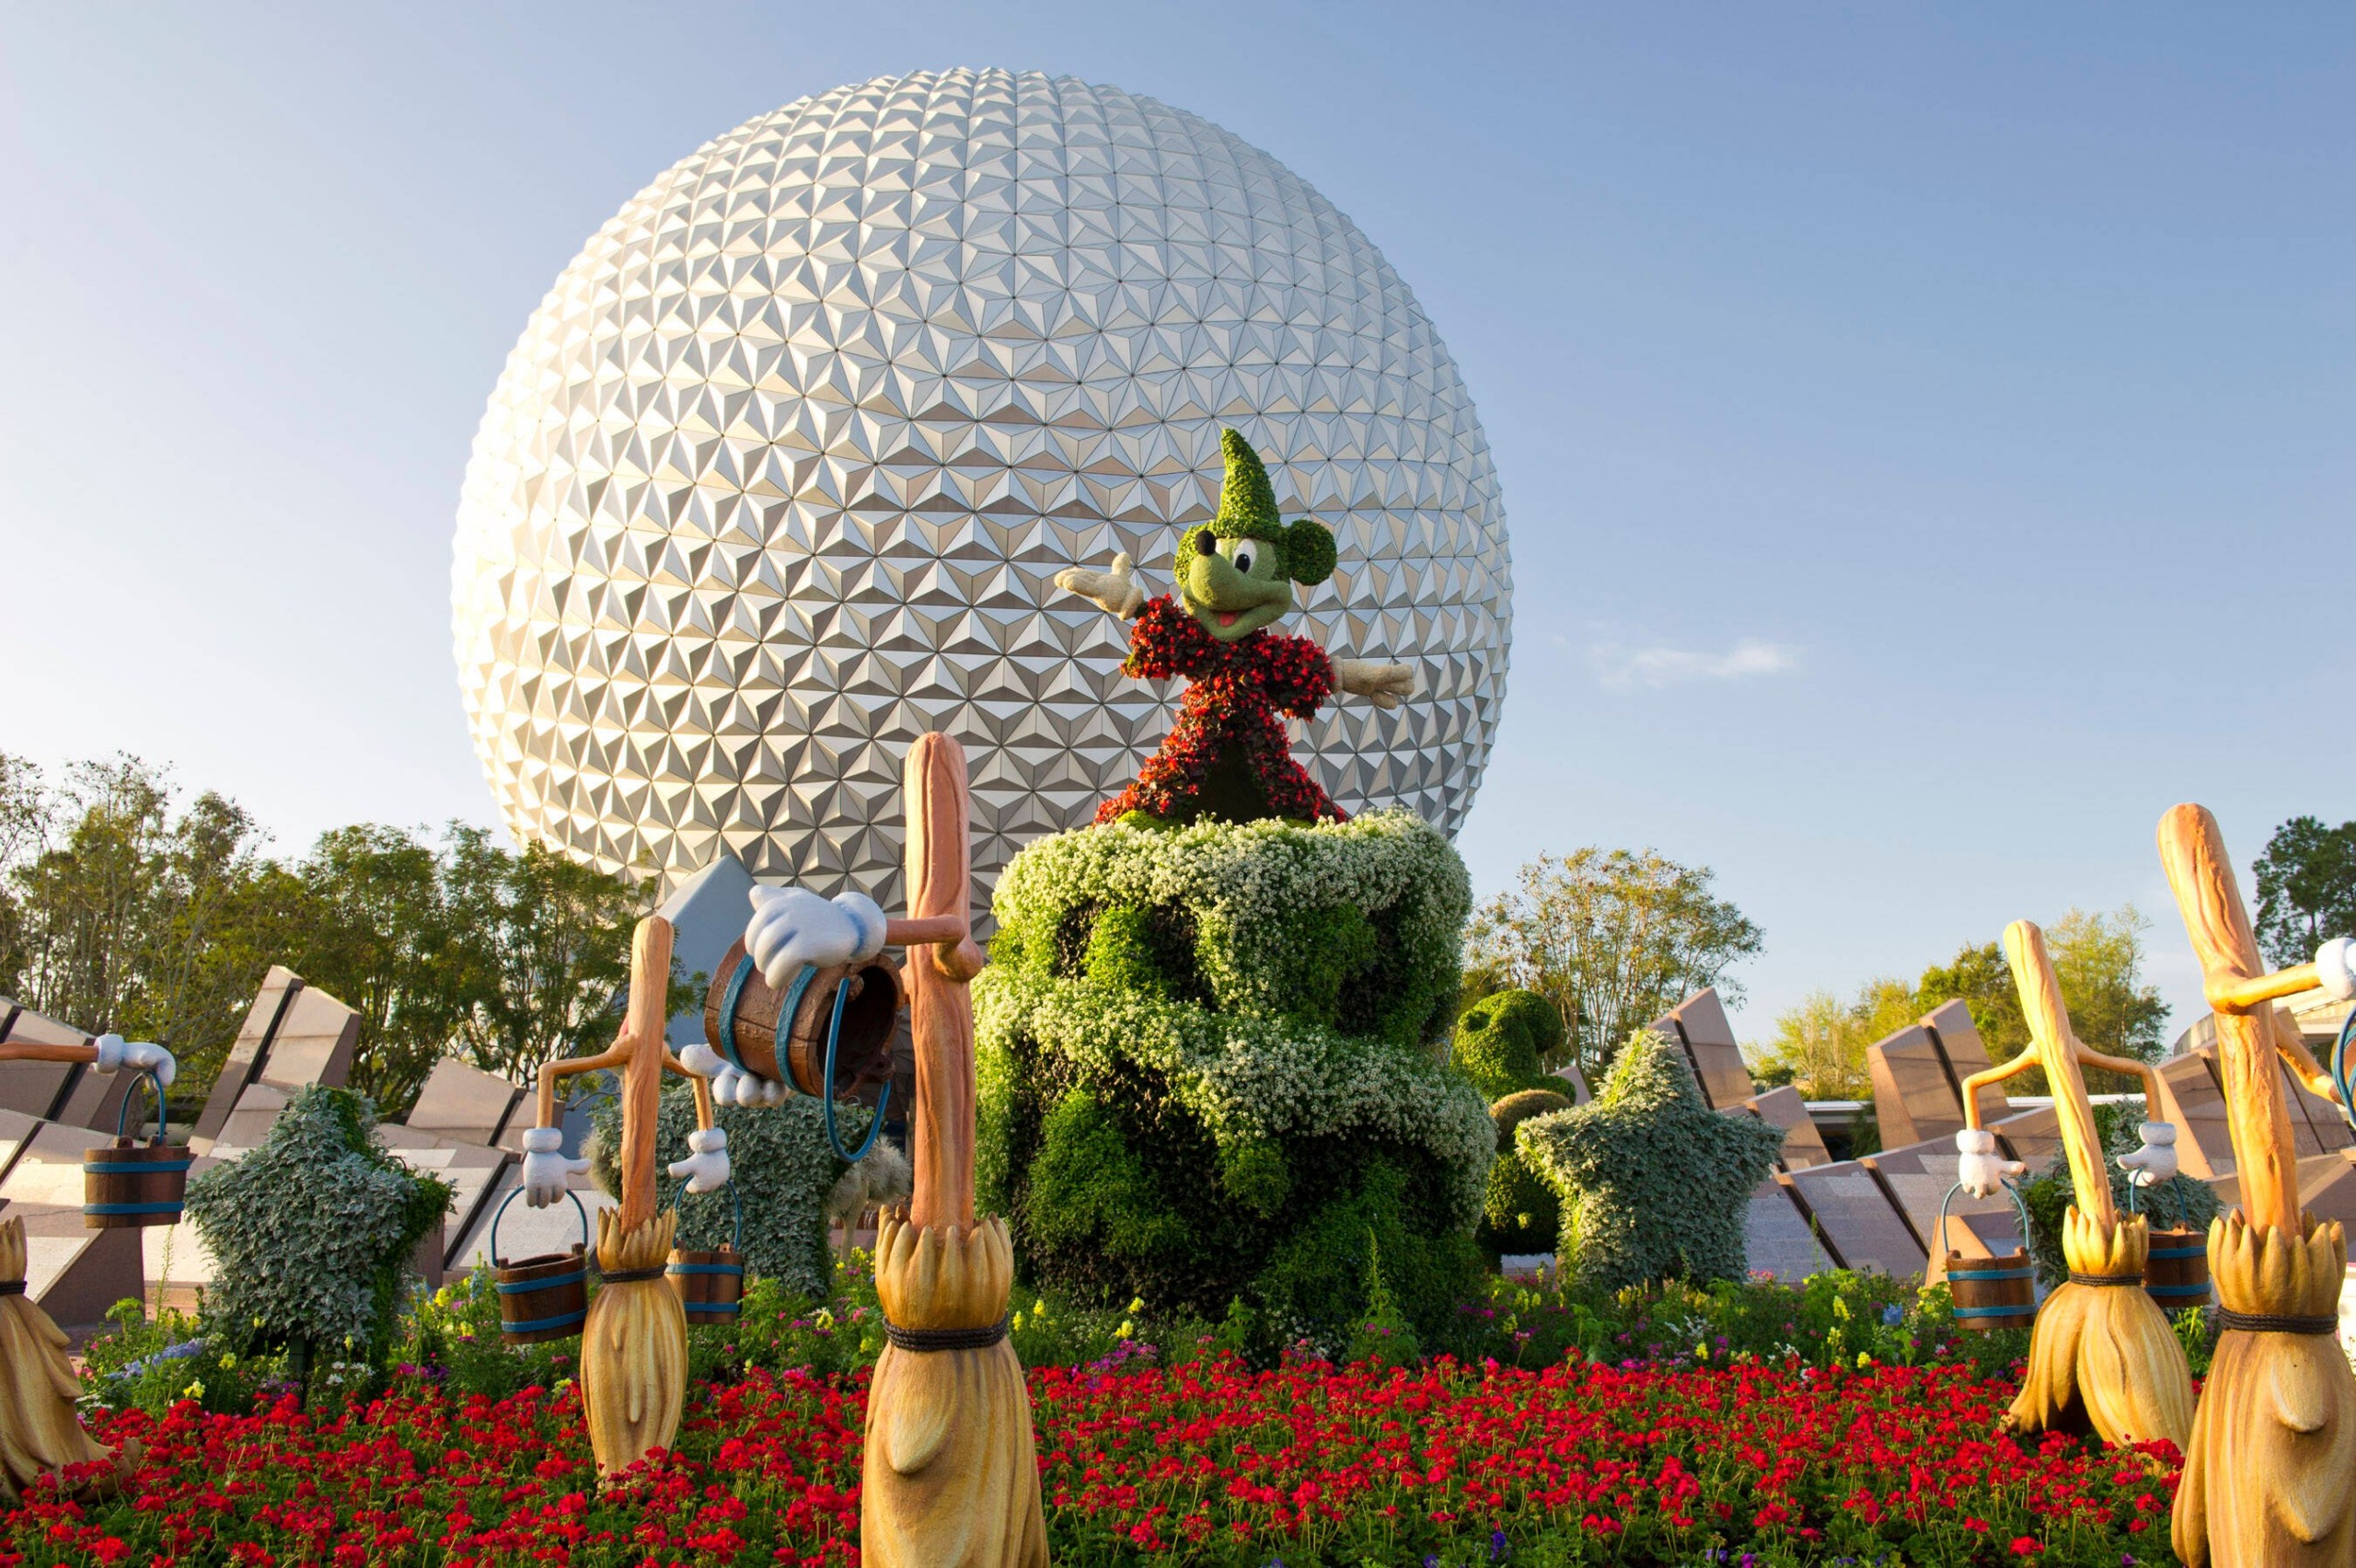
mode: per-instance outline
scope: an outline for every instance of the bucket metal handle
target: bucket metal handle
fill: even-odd
[[[525,1191],[519,1179],[519,1184],[510,1191],[495,1212],[490,1238],[490,1249],[494,1268],[510,1266],[500,1255],[497,1241],[500,1222],[510,1205]],[[568,1190],[567,1195],[572,1203],[581,1220],[583,1230],[583,1248],[585,1253],[591,1239],[591,1229],[587,1214],[576,1193]]]
[[[127,1122],[128,1111],[136,1087],[143,1081],[151,1087],[158,1118],[158,1126],[156,1143],[167,1142],[168,1128],[167,1108],[160,1078],[154,1071],[142,1071],[136,1074],[133,1083],[127,1086],[119,1104],[117,1136],[118,1141],[128,1137]]]
[[[2019,1225],[2022,1250],[2025,1254],[2031,1251],[2031,1230],[2028,1215],[2019,1189],[2008,1180],[2001,1183],[2013,1204]],[[1956,1250],[1946,1242],[1949,1209],[1955,1195],[1964,1190],[1962,1183],[1958,1182],[1948,1189],[1940,1207],[1935,1238],[1947,1251]]]
[[[865,1137],[855,1153],[845,1151],[837,1125],[833,1086],[840,1026],[850,986],[847,979],[837,987],[835,996],[823,1068],[823,1121],[832,1152],[847,1164],[857,1164],[872,1149],[882,1128],[892,1086],[887,1078],[873,1112]]]

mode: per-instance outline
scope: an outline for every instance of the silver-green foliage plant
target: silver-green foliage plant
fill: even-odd
[[[185,1207],[217,1265],[204,1301],[205,1332],[242,1350],[284,1347],[303,1357],[323,1352],[349,1360],[380,1361],[393,1335],[410,1256],[449,1206],[451,1187],[410,1169],[373,1144],[375,1111],[364,1095],[318,1086],[298,1092],[281,1112],[260,1148],[207,1170],[190,1184]]]
[[[1771,1170],[1783,1144],[1783,1131],[1751,1117],[1724,1115],[1708,1108],[1681,1048],[1658,1034],[1640,1030],[1620,1050],[1598,1096],[1588,1105],[1523,1122],[1515,1132],[1519,1147],[1563,1200],[1558,1254],[1583,1278],[1610,1289],[1669,1280],[1741,1279],[1746,1272],[1744,1223],[1750,1193]]]
[[[827,1193],[848,1167],[833,1154],[823,1127],[823,1106],[814,1097],[796,1095],[777,1107],[717,1106],[715,1122],[727,1135],[733,1188],[700,1194],[686,1193],[684,1181],[667,1176],[667,1165],[687,1156],[687,1136],[697,1125],[691,1091],[684,1083],[667,1087],[662,1096],[656,1154],[659,1206],[677,1206],[676,1246],[692,1251],[713,1251],[735,1239],[735,1200],[742,1197],[742,1243],[748,1271],[820,1301],[830,1293],[833,1272],[825,1210]],[[610,1194],[618,1192],[619,1102],[608,1100],[595,1113],[595,1138],[591,1150],[595,1178]],[[849,1147],[864,1138],[870,1110],[844,1102],[837,1107],[837,1130]]]
[[[1010,1217],[1026,1269],[1083,1300],[1128,1301],[1218,1318],[1238,1299],[1275,1335],[1339,1335],[1369,1305],[1365,1282],[1370,1251],[1408,1317],[1428,1323],[1447,1313],[1479,1265],[1471,1239],[1496,1139],[1480,1094],[1438,1059],[1459,986],[1458,950],[1470,890],[1462,863],[1441,835],[1407,813],[1377,813],[1339,824],[1199,822],[1175,830],[1119,823],[1037,840],[1011,864],[997,888],[992,962],[976,984],[981,1202]]]

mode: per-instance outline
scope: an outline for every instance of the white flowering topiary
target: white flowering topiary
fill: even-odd
[[[1025,1264],[1043,1279],[1112,1301],[1133,1297],[1218,1316],[1235,1298],[1289,1329],[1333,1332],[1362,1309],[1370,1235],[1394,1296],[1426,1321],[1447,1312],[1478,1264],[1471,1239],[1496,1138],[1480,1094],[1438,1060],[1457,995],[1459,940],[1470,893],[1461,861],[1438,833],[1407,813],[1378,813],[1340,824],[1200,822],[1178,830],[1118,824],[1041,839],[1019,855],[998,885],[992,963],[976,984],[981,1128],[979,1164],[985,1201],[1009,1215]]]

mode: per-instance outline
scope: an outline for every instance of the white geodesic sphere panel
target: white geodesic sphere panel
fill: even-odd
[[[1118,89],[1034,74],[954,70],[845,86],[750,121],[673,167],[595,235],[532,317],[488,405],[465,481],[453,568],[456,663],[475,744],[510,830],[604,866],[685,873],[730,847],[759,876],[898,897],[901,760],[915,736],[937,728],[961,739],[972,765],[976,870],[989,878],[1031,837],[1084,824],[1161,741],[1181,689],[1121,676],[1126,626],[1053,585],[1057,570],[1127,551],[1161,593],[1179,532],[1216,510],[1221,425],[1236,425],[1264,455],[1286,516],[1315,516],[1336,534],[1341,567],[1279,626],[1346,656],[1399,659],[1415,667],[1418,695],[1392,712],[1345,696],[1296,732],[1295,752],[1346,811],[1403,804],[1453,834],[1479,785],[1505,689],[1512,593],[1506,524],[1487,446],[1454,363],[1408,289],[1350,220],[1276,161],[1205,120]]]

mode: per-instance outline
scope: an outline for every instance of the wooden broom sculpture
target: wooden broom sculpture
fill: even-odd
[[[907,917],[888,918],[865,895],[849,892],[828,901],[801,888],[756,889],[741,970],[761,974],[773,993],[798,995],[819,975],[838,975],[873,963],[884,946],[903,946],[916,1062],[912,1205],[882,1218],[875,1252],[876,1284],[888,1337],[869,1387],[862,1475],[861,1561],[872,1568],[1034,1568],[1048,1562],[1030,1403],[1019,1359],[1007,1337],[1013,1253],[1003,1221],[974,1216],[976,1115],[975,1041],[969,984],[985,961],[970,932],[969,803],[965,756],[952,737],[931,732],[918,739],[905,762]],[[716,1048],[683,1052],[689,1070],[710,1074],[722,1102],[776,1103],[785,1086],[756,1073],[724,997],[707,1012]],[[832,1052],[816,1090],[832,1093]]]
[[[2045,1300],[2035,1322],[2026,1378],[2004,1422],[2015,1431],[2092,1430],[2115,1446],[2164,1438],[2184,1447],[2192,1430],[2194,1404],[2189,1366],[2165,1314],[2143,1288],[2150,1234],[2144,1216],[2117,1213],[2082,1069],[2089,1066],[2138,1076],[2145,1085],[2147,1105],[2158,1105],[2156,1078],[2144,1063],[2094,1052],[2076,1039],[2038,927],[2017,920],[2004,932],[2004,944],[2032,1038],[2029,1045],[2007,1062],[1971,1076],[1962,1088],[1968,1126],[1958,1136],[1968,1188],[1994,1185],[1971,1161],[1992,1158],[1993,1136],[1980,1128],[1978,1090],[2037,1066],[2045,1067],[2075,1193],[2063,1220],[2063,1250],[2071,1276]],[[2173,1125],[2146,1121],[2143,1149],[2127,1158],[2138,1182],[2162,1182],[2174,1174]]]
[[[2286,1059],[2306,1078],[2316,1064],[2279,1032],[2270,1002],[2319,986],[2343,998],[2353,991],[2345,939],[2327,944],[2316,963],[2269,974],[2262,964],[2217,823],[2206,808],[2182,803],[2164,815],[2157,833],[2161,858],[2204,976],[2204,992],[2215,1014],[2219,1066],[2243,1204],[2212,1224],[2207,1250],[2223,1331],[2198,1406],[2174,1510],[2173,1543],[2188,1568],[2348,1568],[2356,1562],[2356,1378],[2336,1338],[2347,1251],[2342,1227],[2301,1210],[2290,1113],[2276,1062]]]
[[[27,1293],[27,1244],[21,1217],[0,1221],[0,1497],[13,1503],[38,1475],[61,1472],[69,1466],[113,1461],[114,1473],[89,1487],[92,1493],[110,1489],[114,1480],[138,1464],[141,1451],[133,1442],[119,1454],[93,1441],[81,1424],[75,1401],[83,1389],[68,1356],[69,1338]],[[107,1034],[88,1043],[18,1042],[0,1043],[0,1061],[30,1060],[87,1064],[110,1076],[124,1067],[154,1075],[158,1098],[176,1075],[175,1058],[161,1046]]]
[[[568,1176],[587,1169],[588,1159],[563,1158],[554,1108],[557,1079],[607,1067],[620,1073],[619,1207],[599,1212],[595,1252],[602,1281],[582,1330],[581,1384],[587,1427],[601,1478],[611,1478],[655,1448],[672,1446],[683,1413],[687,1366],[686,1314],[680,1297],[666,1278],[676,1213],[658,1210],[655,1164],[662,1075],[667,1070],[689,1078],[695,1086],[699,1129],[690,1141],[693,1155],[669,1168],[697,1193],[715,1189],[728,1181],[724,1134],[713,1126],[710,1086],[671,1056],[664,1042],[674,928],[660,917],[649,917],[635,928],[626,1017],[613,1046],[591,1056],[547,1063],[539,1075],[537,1124],[525,1134],[524,1192],[531,1207],[546,1206],[565,1197]]]

